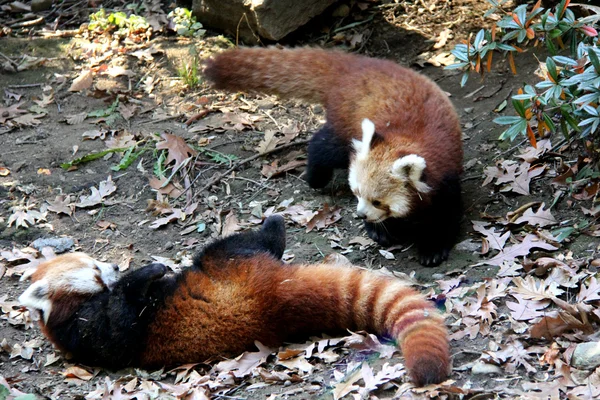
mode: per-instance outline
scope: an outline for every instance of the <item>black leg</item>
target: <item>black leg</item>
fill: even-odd
[[[153,263],[131,272],[122,277],[115,285],[115,287],[111,290],[116,298],[122,294],[126,301],[139,301],[143,303],[145,302],[148,289],[153,282],[162,278],[167,273],[167,267],[162,264],[157,263]]]
[[[280,260],[286,247],[285,223],[283,217],[279,215],[272,215],[266,219],[260,230],[256,230],[241,232],[215,241],[208,245],[194,257],[193,268],[200,269],[204,269],[205,260],[223,260],[236,257],[250,257],[259,253],[268,253]]]
[[[389,218],[384,221],[376,224],[365,221],[365,228],[368,236],[380,245],[386,247],[395,244],[410,241],[411,239],[411,230],[413,229],[409,221],[398,218]]]
[[[326,186],[332,178],[334,169],[339,168],[347,168],[349,164],[349,148],[347,143],[336,136],[332,128],[326,124],[318,131],[313,136],[308,146],[308,160],[306,172],[306,180],[311,188],[322,188]]]
[[[444,179],[445,180],[434,197],[425,217],[416,223],[416,242],[419,252],[420,263],[425,266],[435,266],[446,260],[458,237],[460,224],[463,215],[459,176]]]

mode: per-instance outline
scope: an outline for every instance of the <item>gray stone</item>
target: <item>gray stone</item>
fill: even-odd
[[[75,244],[74,239],[69,237],[57,237],[53,238],[39,238],[35,240],[32,244],[33,247],[39,251],[40,251],[45,247],[51,247],[55,253],[62,253],[67,251],[71,249]]]
[[[600,342],[588,342],[586,343],[581,343],[577,345],[571,359],[571,365],[576,368],[581,369],[591,370],[597,368],[600,364]]]
[[[483,374],[487,375],[492,374],[499,374],[503,373],[503,370],[499,366],[482,362],[481,361],[477,361],[473,366],[471,370],[472,374]]]
[[[295,30],[323,11],[337,0],[205,0],[193,0],[193,13],[204,26],[224,31],[248,43],[258,43],[258,37],[270,40],[278,40]]]
[[[53,1],[54,0],[32,0],[31,3],[31,10],[34,12],[44,11],[49,9],[52,7]]]

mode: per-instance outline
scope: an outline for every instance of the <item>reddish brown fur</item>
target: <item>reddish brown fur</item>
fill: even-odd
[[[147,348],[142,363],[147,366],[160,366],[166,363],[173,364],[205,360],[216,355],[234,356],[251,347],[255,339],[269,346],[275,346],[298,335],[341,332],[347,329],[364,329],[382,335],[389,335],[398,340],[405,357],[413,381],[418,385],[441,381],[447,376],[450,364],[447,333],[443,320],[431,304],[415,291],[396,280],[363,270],[333,265],[282,266],[280,262],[267,255],[260,255],[243,262],[231,261],[217,265],[202,265],[207,274],[190,271],[186,273],[177,292],[166,300],[165,307],[159,311],[149,328]]]
[[[428,184],[435,187],[446,174],[459,174],[462,169],[462,149],[459,119],[447,95],[430,79],[416,72],[390,61],[319,49],[240,48],[221,53],[209,62],[204,74],[220,89],[252,91],[302,99],[323,104],[327,110],[327,119],[336,134],[347,140],[362,138],[361,123],[365,117],[374,122],[377,132],[385,138],[385,146],[376,146],[372,153],[374,175],[367,175],[375,177],[382,173],[380,166],[382,160],[385,165],[406,154],[418,154],[427,161]]]

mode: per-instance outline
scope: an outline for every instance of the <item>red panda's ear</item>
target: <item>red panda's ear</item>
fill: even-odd
[[[30,285],[28,289],[19,296],[19,303],[24,306],[35,309],[41,310],[45,310],[48,305],[48,301],[49,290],[48,283],[44,280],[39,280]]]
[[[353,146],[356,152],[356,156],[361,159],[366,159],[368,155],[369,150],[371,146],[371,142],[375,133],[375,126],[373,122],[365,118],[362,122],[361,129],[362,127],[362,141],[359,141],[353,138]]]
[[[392,175],[401,180],[406,181],[418,191],[426,194],[431,188],[424,182],[420,180],[426,167],[426,162],[424,158],[415,154],[411,154],[400,158],[395,161],[392,167]]]

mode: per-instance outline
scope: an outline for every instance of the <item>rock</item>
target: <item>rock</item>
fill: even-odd
[[[459,251],[474,252],[479,252],[481,249],[481,243],[475,242],[474,243],[471,239],[467,239],[455,245],[455,250]]]
[[[32,0],[31,3],[31,11],[36,12],[44,11],[49,9],[52,7],[53,1],[54,0]]]
[[[581,369],[591,370],[597,368],[600,364],[600,342],[589,342],[578,344],[575,349],[571,359],[571,365],[576,368]]]
[[[55,253],[62,253],[67,251],[71,249],[75,244],[74,238],[64,237],[56,237],[54,238],[39,238],[35,240],[32,244],[33,247],[39,251],[40,251],[45,247],[51,247]]]
[[[472,374],[486,374],[484,375],[493,374],[499,374],[503,373],[503,370],[499,366],[482,362],[481,361],[477,361],[473,366],[471,369]]]
[[[325,10],[330,5],[337,0],[251,0],[194,0],[192,10],[198,21],[206,27],[218,29],[237,37],[248,43],[258,43],[257,36],[270,40],[279,40]]]

